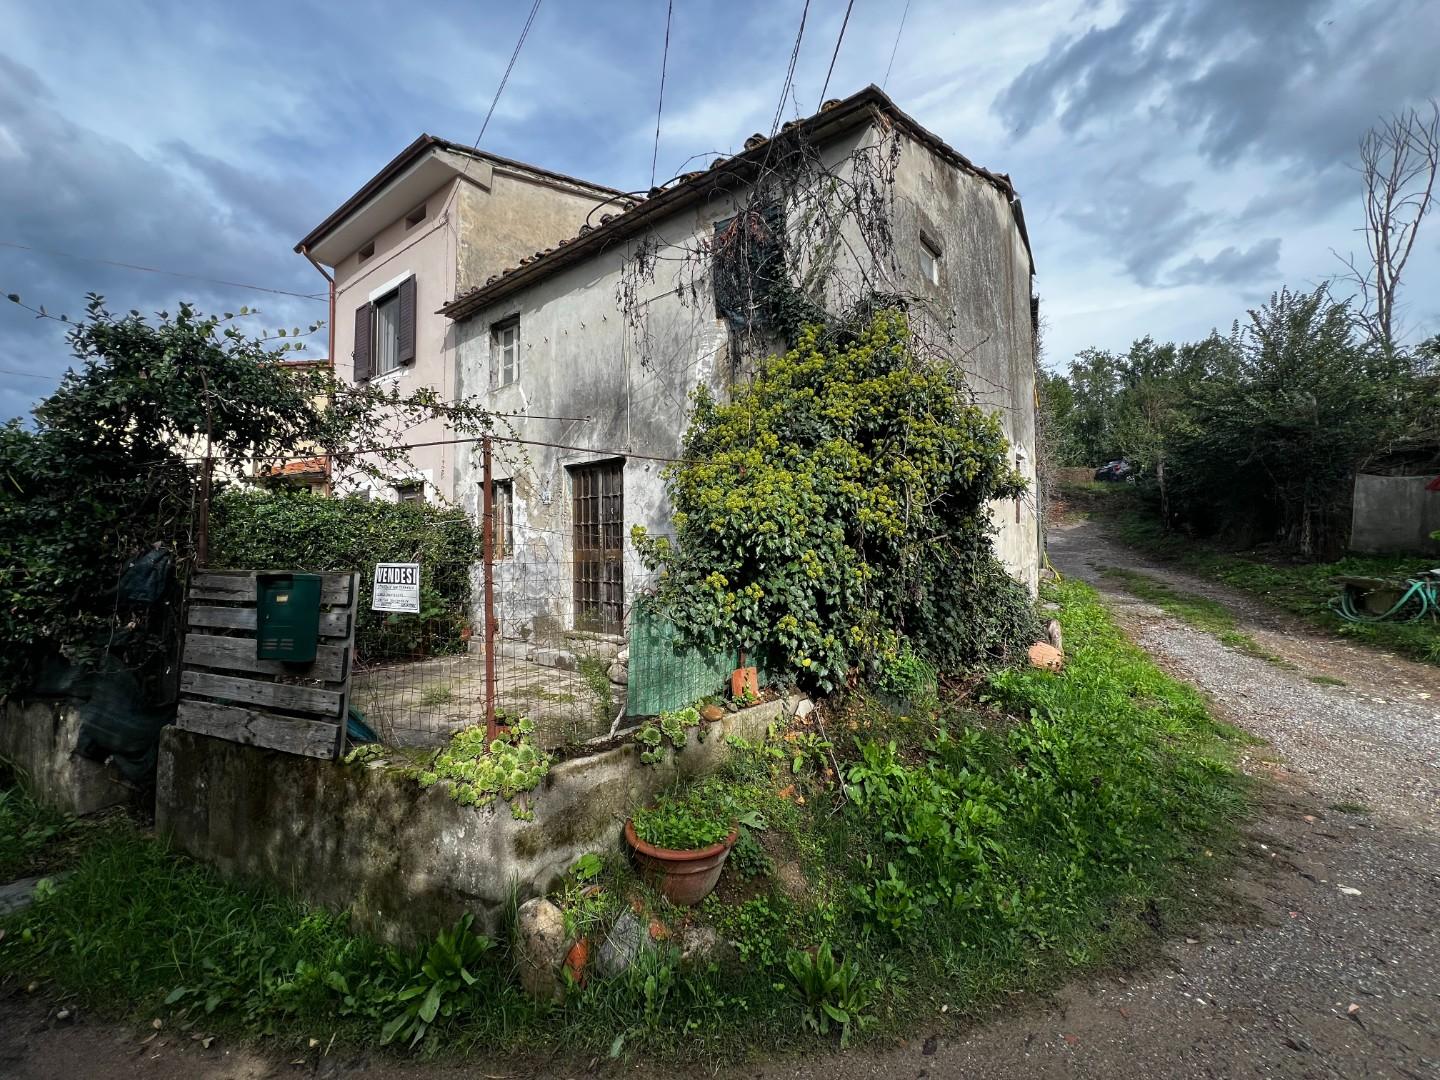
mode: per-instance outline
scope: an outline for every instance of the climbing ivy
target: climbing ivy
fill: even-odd
[[[690,645],[711,650],[741,648],[773,670],[829,691],[855,672],[869,677],[880,663],[908,648],[943,670],[1006,656],[1030,636],[1034,618],[1028,595],[999,568],[990,543],[989,502],[1022,496],[1025,482],[1008,463],[1008,448],[998,420],[975,406],[955,365],[917,354],[904,311],[890,306],[847,328],[805,327],[791,352],[762,362],[751,384],[736,387],[732,403],[719,403],[701,387],[680,461],[666,472],[667,491],[675,509],[673,539],[636,529],[632,537],[646,566],[659,573],[656,599]]]

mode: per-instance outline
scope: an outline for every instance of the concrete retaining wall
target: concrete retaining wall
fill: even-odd
[[[71,815],[84,815],[129,802],[131,791],[114,779],[104,765],[73,755],[79,737],[80,721],[73,704],[62,701],[12,701],[6,702],[0,721],[0,756],[17,768],[26,778],[28,786],[38,801]]]
[[[1435,476],[1392,476],[1359,474],[1355,477],[1350,548],[1354,551],[1368,553],[1440,553],[1440,542],[1431,539],[1431,534],[1440,531],[1440,493],[1425,490]]]
[[[773,720],[793,710],[795,702],[775,701],[735,713],[711,725],[703,743],[692,732],[685,748],[653,766],[640,763],[634,742],[557,765],[527,798],[535,820],[517,822],[504,802],[485,808],[461,807],[439,786],[424,790],[393,767],[377,763],[347,766],[272,752],[169,728],[162,736],[157,785],[157,827],[178,849],[214,865],[229,876],[264,878],[313,903],[352,911],[358,926],[392,944],[413,946],[470,911],[487,930],[496,930],[512,893],[520,901],[550,890],[583,853],[620,850],[623,823],[631,811],[679,779],[713,772],[728,755],[727,734],[758,739]]]

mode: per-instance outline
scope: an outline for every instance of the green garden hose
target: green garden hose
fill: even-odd
[[[1440,600],[1436,593],[1436,583],[1423,579],[1411,579],[1405,592],[1398,601],[1382,614],[1368,613],[1356,607],[1352,589],[1346,588],[1330,602],[1330,606],[1340,618],[1353,623],[1376,623],[1395,617],[1409,605],[1414,603],[1415,611],[1398,621],[1414,622],[1430,614],[1440,615]]]

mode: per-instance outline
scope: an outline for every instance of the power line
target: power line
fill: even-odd
[[[910,5],[910,0],[907,0],[902,15],[890,58],[882,84],[882,90],[888,83],[888,81],[903,30]]]
[[[43,380],[57,381],[63,378],[63,375],[51,375],[39,374],[12,369],[0,368],[0,374],[4,374]]]
[[[660,137],[661,117],[663,109],[663,98],[668,61],[668,49],[670,41],[671,24],[673,9],[673,0],[667,0],[667,17],[662,58],[662,67],[657,108],[657,116],[654,148],[652,152],[652,168],[650,184],[654,188],[658,154],[658,149]]]
[[[770,132],[772,140],[779,128],[781,115],[792,84],[808,15],[809,0],[805,0],[799,27],[789,60],[786,77],[784,82]]]
[[[825,97],[843,39],[853,7],[854,0],[849,0],[839,33],[836,44],[823,86],[819,104],[823,106]]]
[[[290,296],[320,302],[327,302],[329,297],[220,279],[192,273],[172,271],[90,256],[79,255],[7,241],[0,240],[0,246],[20,250],[131,270],[206,282],[231,287],[273,294]]]
[[[472,153],[477,151],[500,99],[505,89],[519,54],[531,28],[542,0],[535,0],[514,48],[476,139],[472,145]]]

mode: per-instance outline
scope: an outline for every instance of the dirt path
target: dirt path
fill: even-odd
[[[1228,718],[1271,743],[1247,752],[1245,768],[1268,781],[1266,805],[1246,836],[1246,852],[1230,885],[1249,913],[1173,939],[1145,970],[1075,982],[1048,999],[1023,999],[985,1024],[964,1026],[939,1014],[910,1042],[881,1050],[772,1059],[720,1073],[734,1077],[857,1080],[870,1077],[977,1078],[1403,1077],[1424,1080],[1440,1077],[1440,824],[1437,820],[1440,671],[1318,636],[1245,597],[1145,562],[1105,539],[1093,523],[1053,532],[1051,557],[1063,573],[1092,581],[1107,593],[1127,630],[1173,672],[1205,689]],[[323,1047],[285,1055],[259,1054],[217,1042],[208,1050],[189,1040],[113,1024],[59,1021],[42,1004],[0,1000],[0,1074],[25,1080],[71,1076],[230,1080],[306,1075],[364,1080],[602,1075],[660,1077],[672,1072],[605,1063],[474,1062],[464,1066],[428,1067],[322,1053]],[[1244,655],[1128,596],[1099,576],[1096,565],[1125,566],[1230,605],[1246,632],[1296,665],[1290,669]],[[1315,685],[1314,674],[1345,681],[1344,687]]]

